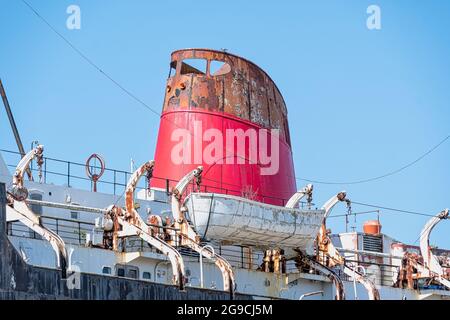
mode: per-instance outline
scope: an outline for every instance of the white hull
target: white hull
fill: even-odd
[[[190,218],[201,235],[215,241],[232,242],[236,244],[245,244],[260,248],[267,246],[299,247],[307,251],[311,249],[314,240],[311,235],[316,235],[323,215],[323,210],[289,209],[263,204],[238,197],[197,193],[189,196],[186,202],[190,212],[196,212]],[[69,255],[68,265],[70,270],[107,277],[125,277],[139,281],[172,284],[172,270],[166,256],[162,255],[139,239],[133,238],[127,239],[126,253],[92,247],[86,244],[87,234],[96,243],[101,240],[103,233],[96,232],[95,221],[101,214],[48,207],[44,207],[41,213],[43,223],[62,237],[66,244]],[[257,269],[263,261],[263,251],[256,248],[250,250],[236,246],[221,245],[211,243],[216,251],[229,261],[236,275],[236,292],[251,295],[257,299],[279,298],[296,300],[306,294],[317,291],[322,294],[307,296],[303,299],[332,300],[335,296],[335,288],[332,282],[323,275],[303,272],[294,266],[293,261],[289,261],[286,273],[263,272]],[[121,200],[119,196],[104,193],[87,191],[72,187],[26,181],[25,184],[31,194],[40,194],[43,201],[101,208]],[[8,238],[14,248],[28,265],[53,269],[57,269],[55,253],[48,241],[37,238],[33,232],[20,222],[10,222],[8,229]],[[393,287],[393,261],[384,257],[378,262],[382,264],[375,280],[382,300],[399,299],[449,299],[450,291],[442,290],[412,290]],[[150,195],[139,193],[136,200],[139,204],[139,212],[144,219],[150,208],[152,213],[164,216],[170,214],[170,203],[164,190],[153,189]],[[200,262],[197,255],[182,251],[187,274],[187,286],[200,288]],[[222,276],[219,270],[211,260],[203,259],[204,288],[219,290],[222,288]],[[343,278],[343,282],[346,299],[353,300],[356,294],[358,299],[368,299],[367,291],[360,283],[353,283],[352,279]],[[361,240],[356,240],[344,234],[340,238],[332,237],[337,247],[350,247],[350,243],[357,242],[358,248],[364,247]],[[0,182],[10,183],[11,177],[0,155]],[[133,277],[126,275],[119,275],[118,269],[125,268],[135,268],[136,272]],[[346,258],[350,259],[358,257],[348,254]],[[389,248],[387,241],[382,247]]]

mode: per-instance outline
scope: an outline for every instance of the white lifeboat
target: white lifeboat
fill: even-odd
[[[302,209],[277,206],[254,201],[236,196],[213,193],[191,193],[186,199],[184,204],[188,210],[190,220],[201,237],[209,241],[218,241],[238,245],[246,245],[260,247],[276,247],[300,249],[308,254],[314,254],[314,241],[319,231],[325,211],[321,210]]]

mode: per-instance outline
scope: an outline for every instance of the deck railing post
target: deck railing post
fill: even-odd
[[[112,171],[114,172],[113,179],[114,179],[113,186],[114,191],[114,195],[116,195],[116,170]]]
[[[44,183],[46,183],[47,167],[47,163],[48,159],[46,158],[45,157],[44,164]]]
[[[78,222],[78,227],[79,241],[80,246],[82,244],[81,239],[81,224],[82,223]]]

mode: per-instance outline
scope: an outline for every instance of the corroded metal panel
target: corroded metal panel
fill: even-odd
[[[223,112],[251,122],[267,129],[280,129],[283,140],[289,144],[289,132],[287,118],[287,110],[282,96],[272,79],[259,67],[246,59],[224,52],[206,49],[188,49],[172,52],[171,65],[176,67],[176,73],[171,75],[167,81],[167,87],[164,101],[163,112],[178,110],[203,110],[215,112]],[[211,70],[212,61],[226,64],[214,74]],[[205,68],[201,70],[188,64],[193,59],[200,60]]]

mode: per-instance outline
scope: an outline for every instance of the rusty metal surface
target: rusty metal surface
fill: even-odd
[[[341,278],[338,275],[333,269],[326,266],[322,264],[314,259],[299,252],[297,259],[301,262],[302,265],[308,265],[312,268],[323,274],[330,279],[333,283],[335,287],[335,300],[345,300],[345,296],[344,285]]]
[[[205,172],[204,189],[210,192],[240,196],[266,203],[283,206],[296,191],[295,173],[290,142],[286,107],[282,95],[268,74],[248,60],[226,52],[207,49],[186,49],[173,52],[171,58],[171,72],[167,81],[166,91],[155,153],[155,159],[158,164],[155,168],[154,176],[162,179],[152,179],[152,187],[159,188],[171,187],[197,165],[203,165]],[[213,157],[204,158],[211,141],[206,136],[206,131],[220,134],[222,143]],[[173,153],[179,145],[175,136],[181,134],[192,133],[185,140],[183,155],[187,155],[180,161],[174,161]],[[264,152],[272,154],[269,163],[262,163],[261,156]],[[240,141],[229,141],[245,139],[242,152],[236,145]],[[243,137],[236,139],[227,135],[231,133]],[[249,138],[255,134],[261,143]],[[217,63],[225,64],[216,71]],[[262,142],[263,136],[268,142]],[[255,159],[255,152],[260,156]],[[267,168],[273,169],[269,174]],[[197,64],[202,60],[202,65]]]
[[[16,219],[48,241],[55,252],[58,268],[61,268],[63,278],[66,278],[67,258],[68,257],[64,240],[56,233],[49,228],[43,225],[42,221],[39,216],[35,214],[27,203],[28,191],[24,185],[23,176],[25,172],[29,169],[29,165],[34,158],[38,160],[38,165],[42,165],[43,161],[43,145],[39,145],[31,150],[25,155],[21,159],[16,168],[13,178],[11,192],[8,193],[8,204],[6,216],[7,221],[14,221]]]
[[[332,242],[329,236],[331,231],[327,229],[326,224],[327,219],[333,207],[339,202],[345,202],[350,211],[351,209],[351,201],[347,197],[346,192],[342,191],[328,201],[326,203],[322,208],[325,212],[319,232],[317,236],[316,245],[317,243],[317,261],[327,267],[332,268],[339,265],[343,267],[344,273],[354,278],[365,287],[368,292],[369,298],[371,300],[380,300],[380,295],[378,290],[370,279],[356,270],[357,266],[350,266],[345,263],[345,259],[335,247]]]
[[[438,259],[431,250],[430,241],[430,235],[435,226],[442,220],[448,219],[449,214],[449,210],[445,209],[438,214],[427,222],[420,234],[420,248],[422,257],[424,261],[424,265],[430,274],[435,273],[440,276],[444,276],[444,270],[440,264]]]
[[[151,160],[140,166],[130,177],[126,188],[125,213],[121,208],[114,205],[110,206],[104,217],[113,221],[112,244],[113,249],[117,251],[119,247],[119,239],[124,239],[130,236],[137,236],[166,255],[169,259],[172,265],[173,283],[178,285],[180,290],[184,290],[185,281],[186,279],[183,259],[180,253],[173,247],[165,241],[167,235],[158,231],[162,225],[162,219],[156,221],[157,232],[154,232],[155,224],[148,226],[143,220],[135,208],[134,195],[137,183],[141,177],[145,174],[148,180],[151,178],[155,161]],[[104,236],[104,245],[111,242],[111,232],[105,229]]]
[[[24,173],[29,169],[29,165],[35,157],[38,161],[38,165],[43,163],[43,145],[39,145],[30,151],[25,155],[22,158],[19,162],[14,173],[13,178],[12,185],[8,193],[16,200],[21,201],[25,200],[28,196],[28,192],[24,185],[24,181],[23,177]]]
[[[412,289],[418,286],[417,279],[426,279],[429,283],[434,282],[444,286],[450,289],[450,276],[449,269],[447,266],[447,257],[448,251],[442,250],[443,256],[436,256],[433,252],[429,242],[431,230],[441,221],[448,218],[449,210],[445,209],[429,220],[425,225],[420,235],[420,247],[411,246],[402,244],[393,244],[392,248],[403,250],[404,257],[401,266],[397,282],[397,286],[401,287],[405,287]]]
[[[146,175],[149,180],[152,175],[153,169],[155,162],[154,160],[150,160],[142,165],[136,170],[129,179],[126,188],[125,196],[126,218],[128,221],[141,228],[146,228],[145,222],[144,222],[135,209],[134,196],[135,191],[137,184],[142,176]]]
[[[93,192],[97,192],[97,182],[104,173],[105,169],[105,162],[103,158],[99,155],[94,153],[87,159],[85,164],[86,174],[93,184]],[[97,159],[100,163],[100,172],[98,173],[93,172],[93,168],[97,167],[95,166],[91,166],[91,162],[92,160],[96,161]]]
[[[263,70],[253,63],[241,57],[224,52],[207,49],[186,49],[173,52],[171,58],[171,65],[176,67],[176,74],[171,76],[167,81],[166,93],[162,113],[177,110],[198,110],[225,113],[251,122],[268,129],[280,129],[280,137],[290,145],[290,141],[286,106],[283,98],[279,90],[273,81]],[[187,59],[203,59],[207,72],[201,72],[197,69],[189,67]],[[218,74],[210,74],[211,61],[220,61],[229,65],[219,70]]]

